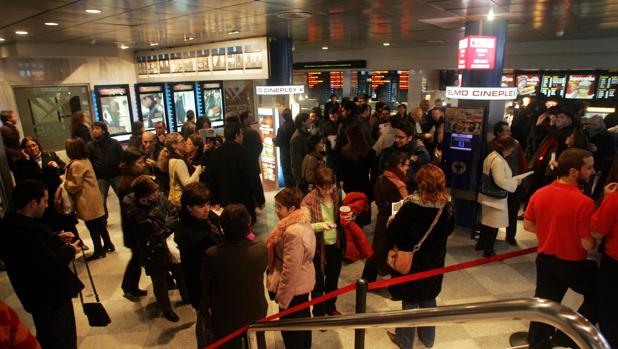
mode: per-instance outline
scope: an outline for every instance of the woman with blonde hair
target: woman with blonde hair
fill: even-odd
[[[415,251],[412,266],[407,274],[411,274],[443,267],[445,260],[447,239],[454,229],[455,221],[454,207],[446,190],[446,183],[443,171],[435,165],[425,165],[417,172],[416,179],[418,189],[406,198],[387,229],[387,235],[391,242],[401,251]],[[441,290],[443,276],[439,275],[390,287],[389,290],[395,299],[402,299],[402,310],[420,308],[436,307],[436,298]],[[390,339],[400,348],[411,349],[414,343],[416,328],[397,328],[395,333],[388,332]],[[419,336],[422,343],[429,348],[433,346],[435,338],[435,327],[419,327]]]
[[[163,161],[163,166],[168,170],[170,182],[169,183],[169,189],[168,200],[177,208],[181,207],[180,200],[182,194],[183,188],[192,183],[198,182],[203,169],[201,165],[193,166],[185,157],[185,150],[186,144],[184,139],[180,133],[173,132],[167,135],[165,142],[165,147],[167,151],[167,159]]]

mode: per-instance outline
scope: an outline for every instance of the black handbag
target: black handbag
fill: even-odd
[[[81,290],[79,293],[80,299],[84,312],[88,319],[89,325],[92,327],[105,327],[112,322],[109,316],[100,300],[94,284],[93,280],[84,251],[82,250],[87,271],[90,282],[95,296],[96,302],[86,303],[85,304]],[[77,272],[75,262],[73,260],[73,266],[77,276]]]
[[[508,192],[498,186],[495,182],[491,173],[491,169],[493,162],[495,158],[490,165],[490,169],[489,174],[482,174],[481,181],[480,192],[485,195],[495,198],[502,199],[506,198],[508,196]]]

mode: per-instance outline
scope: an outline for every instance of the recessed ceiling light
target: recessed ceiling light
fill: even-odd
[[[238,34],[241,32],[238,30],[232,30],[227,33],[229,35],[233,35]]]
[[[28,32],[27,31],[19,30],[14,32],[16,33],[14,34],[21,35],[28,35]]]
[[[86,9],[85,12],[91,14],[99,14],[103,11],[99,9]]]
[[[487,19],[490,21],[493,21],[495,18],[495,14],[493,10],[493,8],[492,8],[487,15]]]
[[[384,41],[383,46],[390,46],[390,43],[389,42],[385,42]]]
[[[118,47],[120,47],[120,49],[124,50],[130,48],[130,47],[124,44],[122,44]]]
[[[323,45],[322,50],[328,50],[329,49],[328,46],[324,46]]]
[[[52,22],[45,22],[44,24],[47,26],[58,26],[59,24],[60,23]]]
[[[157,42],[154,42],[150,43],[151,48],[153,46],[157,46],[160,44]]]
[[[2,42],[6,40],[4,38],[0,38],[0,42]]]

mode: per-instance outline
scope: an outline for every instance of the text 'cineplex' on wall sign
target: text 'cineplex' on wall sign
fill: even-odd
[[[496,52],[496,37],[490,36],[467,36],[459,41],[458,60],[458,69],[471,70],[487,70],[494,69]]]
[[[287,86],[256,86],[256,95],[276,95],[297,94],[304,94],[304,85],[289,85]]]
[[[462,87],[450,86],[446,88],[446,98],[456,99],[479,100],[512,100],[516,98],[518,94],[517,88],[513,87],[493,87],[489,88],[477,87]]]

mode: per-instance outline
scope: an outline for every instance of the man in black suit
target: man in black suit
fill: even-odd
[[[212,194],[211,204],[224,206],[233,203],[245,205],[251,215],[253,224],[256,220],[255,211],[255,205],[263,207],[265,203],[265,199],[260,180],[259,171],[256,167],[256,162],[242,145],[243,141],[243,132],[239,123],[228,123],[224,128],[225,141],[218,149],[214,151],[210,166],[207,167],[205,175],[206,182]]]
[[[0,256],[5,263],[8,275],[14,290],[26,311],[32,314],[37,334],[37,338],[43,348],[54,348],[63,349],[76,348],[76,328],[72,300],[84,286],[68,267],[75,254],[80,251],[79,240],[69,244],[74,237],[71,232],[52,233],[50,229],[39,221],[48,205],[48,193],[44,184],[34,180],[24,180],[16,185],[13,192],[13,203],[16,210],[8,212],[3,221],[0,231]]]

